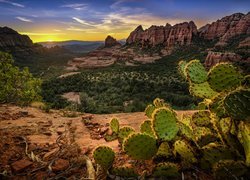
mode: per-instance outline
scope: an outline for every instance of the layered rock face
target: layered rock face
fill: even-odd
[[[170,24],[166,24],[166,26],[151,26],[149,29],[143,30],[142,26],[138,26],[129,36],[126,41],[127,45],[136,43],[140,44],[144,47],[148,46],[152,46],[163,45],[167,48],[171,47],[175,45],[187,45],[191,44],[193,36],[197,35],[198,31],[196,25],[192,21],[188,23],[186,22],[182,23],[171,26]]]
[[[12,29],[11,29],[7,27],[0,27],[0,48],[2,49],[6,49],[14,47],[32,47],[33,45],[33,43],[31,39],[26,35],[21,35],[17,32]]]
[[[105,40],[105,47],[120,46],[122,45],[116,40],[116,39],[109,35],[109,37],[108,35],[106,39]]]
[[[212,40],[217,38],[219,40],[216,45],[219,46],[223,46],[227,45],[227,41],[231,38],[235,36],[243,34],[250,35],[250,13],[246,14],[246,15],[241,13],[237,13],[230,16],[227,16],[210,24],[208,24],[204,26],[199,29],[199,36],[207,40]]]
[[[149,29],[143,30],[142,26],[138,26],[133,32],[131,32],[126,42],[128,44],[139,44],[143,47],[153,46],[160,45],[164,45],[168,49],[176,45],[188,45],[192,44],[195,36],[200,37],[200,40],[217,40],[217,46],[222,46],[227,45],[228,40],[236,36],[241,35],[250,35],[250,13],[247,14],[237,13],[225,17],[212,23],[213,24],[208,24],[202,27],[198,30],[194,22],[190,21],[189,23],[187,22],[182,23],[171,26],[170,24],[166,24],[166,26],[151,26]]]
[[[209,51],[205,61],[205,66],[207,67],[211,67],[218,63],[225,62],[235,62],[243,60],[241,56],[237,54],[229,52],[221,53],[223,52],[217,52]]]

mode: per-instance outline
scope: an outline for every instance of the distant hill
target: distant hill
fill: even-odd
[[[62,47],[75,53],[84,53],[89,52],[96,49],[101,46],[102,46],[104,42],[102,41],[84,41],[74,40],[70,40],[68,41],[64,41],[46,42],[38,42],[38,44],[40,44],[44,46],[45,47],[49,48],[57,46]]]

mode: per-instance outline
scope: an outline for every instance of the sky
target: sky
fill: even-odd
[[[217,20],[225,16],[238,12],[245,13],[249,12],[250,6],[250,0],[163,0],[0,0],[0,26],[7,26],[19,32],[19,33],[29,35],[33,42],[50,41],[81,40],[88,41],[95,41],[104,40],[108,34],[118,39],[126,39],[131,31],[141,24],[144,29],[154,25],[164,25],[167,23],[174,24],[193,20],[198,27]]]

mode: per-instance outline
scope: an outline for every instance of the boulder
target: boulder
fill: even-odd
[[[116,40],[116,39],[109,35],[108,35],[105,40],[105,47],[120,46],[122,45]]]

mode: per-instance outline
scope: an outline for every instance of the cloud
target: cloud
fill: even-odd
[[[88,5],[83,3],[73,3],[75,4],[70,4],[62,5],[61,7],[67,8],[71,8],[77,10],[82,10],[86,9]]]
[[[92,22],[88,22],[79,18],[75,17],[72,18],[72,19],[83,25],[90,26],[94,26],[96,25]]]
[[[19,3],[17,3],[7,0],[0,0],[0,4],[1,2],[4,3],[9,4],[14,6],[24,8],[25,6]]]
[[[17,19],[24,22],[34,22],[30,19],[28,19],[24,17],[18,17],[20,16],[16,17],[16,19]]]

